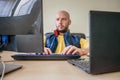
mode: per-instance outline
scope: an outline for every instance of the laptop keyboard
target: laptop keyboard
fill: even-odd
[[[22,68],[22,65],[14,64],[5,64],[5,72],[4,73],[6,74],[14,71]],[[0,77],[2,75],[3,71],[3,65],[0,61]]]
[[[68,60],[69,63],[74,65],[84,70],[88,71],[90,66],[89,65],[89,60],[88,59],[80,58],[78,59],[74,59]]]
[[[40,53],[36,54],[35,53],[33,54],[26,53],[24,54],[16,54],[11,56],[16,60],[61,60],[74,59],[80,58],[80,56],[76,54],[54,54],[56,53],[50,54],[38,54]]]

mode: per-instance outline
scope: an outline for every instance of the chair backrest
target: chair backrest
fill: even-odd
[[[70,34],[78,36],[85,39],[86,39],[86,35],[83,33],[72,33]],[[47,34],[53,34],[53,32],[47,32],[49,33],[44,33]]]
[[[83,33],[71,33],[72,35],[76,35],[82,38],[86,39],[86,35]]]

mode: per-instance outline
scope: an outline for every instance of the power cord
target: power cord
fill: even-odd
[[[2,74],[0,80],[3,80],[5,72],[5,65],[4,61],[1,60],[1,63],[3,67]]]
[[[6,43],[2,43],[1,45],[0,43],[0,48],[3,48],[1,47],[6,46]]]
[[[1,42],[0,47],[0,48],[5,47],[7,46],[8,42],[8,36],[4,35],[1,36],[0,44]]]

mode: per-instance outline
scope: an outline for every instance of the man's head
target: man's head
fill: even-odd
[[[63,33],[67,31],[68,31],[69,27],[69,26],[71,23],[70,16],[68,12],[66,11],[61,10],[63,11],[59,11],[56,16],[56,26],[58,31]]]

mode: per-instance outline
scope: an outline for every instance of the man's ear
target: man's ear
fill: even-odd
[[[69,26],[71,24],[71,20],[69,20]]]

